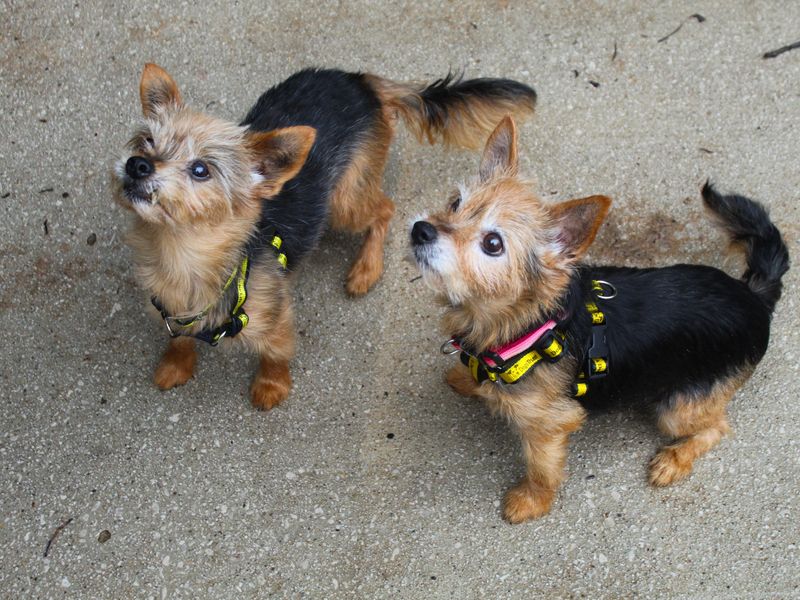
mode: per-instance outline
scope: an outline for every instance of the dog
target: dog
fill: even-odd
[[[781,276],[789,269],[788,249],[761,204],[737,195],[720,195],[708,182],[702,190],[703,202],[713,218],[745,252],[748,268],[740,280],[708,266],[682,264],[648,269],[588,266],[580,262],[610,209],[611,199],[598,195],[555,204],[544,204],[518,175],[517,132],[512,118],[502,120],[485,145],[477,179],[452,194],[444,210],[414,222],[410,234],[413,253],[424,279],[444,306],[443,328],[450,340],[441,347],[446,354],[460,353],[461,361],[449,370],[445,379],[458,394],[483,398],[494,412],[504,415],[520,432],[527,473],[505,496],[503,517],[514,524],[548,513],[564,474],[569,434],[582,427],[589,408],[627,399],[654,407],[659,428],[675,441],[659,450],[649,465],[649,482],[663,487],[690,474],[694,460],[713,448],[729,430],[725,407],[767,351],[772,311],[782,292]]]
[[[261,365],[250,389],[253,406],[268,411],[288,397],[292,383],[289,367],[295,348],[290,283],[297,265],[315,247],[327,223],[340,230],[365,234],[364,242],[349,272],[345,289],[352,297],[366,294],[383,272],[383,244],[395,206],[382,190],[382,175],[398,116],[420,140],[477,148],[507,111],[525,117],[533,112],[537,95],[532,88],[511,80],[486,78],[467,80],[449,75],[428,85],[398,83],[375,75],[318,69],[304,69],[263,94],[238,126],[186,107],[174,79],[158,65],[147,64],[140,80],[140,99],[144,117],[114,169],[114,198],[135,215],[128,241],[133,250],[136,275],[172,338],[155,372],[155,383],[162,391],[185,383],[192,377],[196,361],[195,338],[213,344],[234,339],[259,355]]]

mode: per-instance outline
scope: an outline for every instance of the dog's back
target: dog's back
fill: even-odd
[[[315,143],[303,167],[297,175],[285,185],[278,196],[264,202],[258,232],[262,234],[274,227],[280,232],[290,268],[317,244],[328,215],[328,202],[344,170],[351,161],[360,144],[369,136],[378,118],[381,107],[379,100],[362,75],[334,70],[306,69],[295,74],[262,95],[241,123],[251,129],[265,131],[297,125],[306,125],[315,128],[317,132]],[[255,240],[254,245],[267,247],[270,236]]]
[[[752,368],[761,360],[768,346],[772,311],[782,292],[781,276],[789,269],[789,255],[780,233],[759,203],[739,195],[720,195],[709,183],[703,189],[703,199],[713,218],[745,252],[748,267],[741,279],[736,279],[715,268],[699,265],[675,265],[670,267],[645,269],[606,267],[586,268],[581,275],[583,287],[588,295],[592,280],[609,280],[617,290],[616,298],[597,301],[609,324],[606,335],[613,366],[608,378],[594,386],[594,398],[601,396],[632,395],[660,400],[676,394],[693,397],[705,396],[717,382]],[[578,330],[588,338],[588,315],[582,314]]]

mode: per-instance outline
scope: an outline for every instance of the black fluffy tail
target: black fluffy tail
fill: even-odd
[[[788,250],[779,231],[771,221],[766,210],[760,203],[738,195],[720,195],[708,181],[703,188],[702,194],[705,205],[711,212],[716,221],[730,236],[733,243],[741,244],[745,249],[747,265],[747,270],[743,277],[752,291],[757,294],[772,311],[782,292],[782,276],[788,271],[790,263]]]
[[[445,77],[427,85],[399,83],[372,75],[367,77],[384,105],[395,109],[412,132],[422,141],[426,140],[431,143],[440,140],[445,144],[469,148],[479,148],[505,115],[526,116],[533,112],[537,97],[535,91],[527,85],[507,79],[482,78],[465,80],[451,73]]]

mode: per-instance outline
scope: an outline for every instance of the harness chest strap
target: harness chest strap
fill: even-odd
[[[493,348],[480,354],[472,354],[462,348],[459,341],[455,338],[444,344],[441,351],[449,344],[460,353],[460,359],[464,365],[468,367],[474,380],[479,384],[486,380],[507,384],[516,383],[542,361],[556,362],[564,355],[566,336],[556,328],[556,322],[551,319],[541,326],[529,332],[517,340],[498,348]],[[605,377],[609,372],[608,347],[606,341],[606,318],[595,302],[587,302],[585,306],[592,323],[591,339],[586,355],[586,364],[573,385],[573,397],[580,397],[588,393],[588,380]],[[592,290],[599,299],[612,299],[617,293],[613,285],[603,281],[592,280]]]
[[[562,333],[551,329],[541,345],[524,352],[500,365],[489,357],[472,355],[462,350],[460,356],[462,363],[468,366],[474,380],[479,383],[488,379],[493,382],[500,381],[507,384],[513,384],[518,381],[543,360],[554,362],[560,359],[564,352],[564,337]]]

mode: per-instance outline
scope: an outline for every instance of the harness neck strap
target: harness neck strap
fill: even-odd
[[[215,346],[224,337],[234,337],[248,324],[249,319],[243,308],[245,302],[247,298],[247,286],[250,270],[251,253],[247,252],[240,263],[236,266],[228,278],[217,299],[210,303],[199,313],[186,317],[176,317],[168,314],[163,305],[156,296],[151,296],[151,302],[160,313],[171,337],[183,335],[194,337]],[[206,328],[190,333],[189,330],[207,317],[211,310],[218,305],[235,282],[236,286],[236,294],[229,312],[229,318],[221,325],[215,328]],[[273,230],[270,240],[270,245],[280,266],[281,271],[287,271],[288,256],[282,251],[283,239]]]

